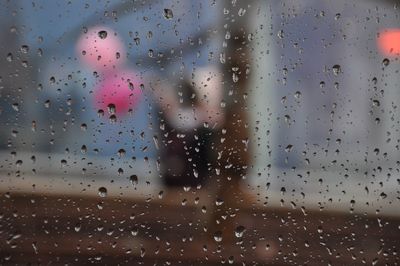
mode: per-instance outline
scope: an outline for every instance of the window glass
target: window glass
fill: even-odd
[[[398,2],[392,0],[334,0],[289,0],[275,1],[247,0],[31,1],[14,0],[0,2],[0,264],[133,265],[397,265],[400,232],[399,199],[399,87],[400,26]]]

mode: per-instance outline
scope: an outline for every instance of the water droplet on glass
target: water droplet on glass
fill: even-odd
[[[13,60],[13,54],[12,53],[8,53],[6,57],[6,59],[8,62],[12,62]]]
[[[291,119],[289,115],[285,115],[284,117],[285,123],[290,124],[291,120]]]
[[[332,68],[332,72],[333,70],[334,75],[336,75],[336,76],[340,74],[341,70],[341,66],[336,64],[336,66],[335,64]]]
[[[240,16],[244,16],[246,12],[246,9],[240,8],[238,12],[239,17]]]
[[[129,178],[132,185],[135,186],[138,184],[138,176],[136,175],[131,175],[130,178]]]
[[[123,174],[124,172],[125,171],[121,168],[120,167],[117,171],[119,176]]]
[[[284,33],[283,30],[279,30],[281,31],[278,31],[277,36],[281,39],[285,38],[284,37]]]
[[[109,117],[110,123],[112,123],[113,124],[117,122],[117,118],[115,114],[113,114]]]
[[[107,195],[107,189],[104,187],[100,187],[98,190],[98,195],[101,197],[106,197]]]
[[[236,227],[235,231],[235,235],[238,239],[239,238],[243,237],[243,235],[245,231],[245,227],[240,225],[241,226]]]
[[[29,46],[27,45],[22,45],[20,49],[22,53],[23,53],[27,54],[29,51]]]
[[[82,154],[86,154],[87,150],[87,149],[86,145],[82,145],[81,148],[81,152]]]
[[[118,157],[121,158],[125,156],[126,152],[124,149],[119,149],[118,152]]]
[[[143,258],[145,255],[145,249],[142,247],[140,250],[140,256]]]
[[[164,9],[164,17],[167,19],[172,19],[173,17],[173,13],[171,9]]]
[[[382,64],[385,68],[386,67],[390,64],[390,60],[388,58],[384,58],[386,59],[383,59]]]
[[[235,83],[239,81],[239,75],[238,77],[237,73],[234,72],[232,75],[232,79],[234,83],[235,81]]]
[[[136,227],[132,228],[131,233],[132,236],[137,236],[139,231],[137,227],[135,226]]]
[[[293,147],[294,146],[290,144],[286,146],[285,151],[286,153],[287,151],[287,153],[291,151]]]
[[[109,113],[110,114],[115,114],[116,110],[116,108],[115,104],[111,103],[107,105],[107,109]]]
[[[104,116],[104,110],[100,109],[99,109],[97,113],[98,115],[98,117],[100,117]]]
[[[13,102],[12,107],[15,111],[19,111],[19,104],[18,103],[14,103]]]
[[[44,107],[47,108],[51,107],[50,106],[50,100],[46,100],[44,103]]]
[[[216,206],[220,206],[224,203],[223,199],[219,198],[217,198],[215,202]]]
[[[222,240],[222,232],[220,231],[218,231],[214,233],[214,240],[217,242],[221,242]]]
[[[379,107],[380,105],[380,101],[378,100],[374,100],[373,99],[372,104],[374,107]]]
[[[107,38],[107,33],[108,35],[107,31],[103,30],[99,31],[98,34],[99,38],[103,39]]]
[[[77,223],[74,228],[75,230],[75,232],[79,232],[81,229],[81,224],[79,223]]]

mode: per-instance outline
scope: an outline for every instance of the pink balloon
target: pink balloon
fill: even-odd
[[[125,55],[125,51],[124,46],[121,40],[116,36],[114,31],[108,28],[104,27],[95,27],[88,30],[87,33],[81,35],[78,40],[76,48],[79,56],[82,61],[87,65],[95,70],[100,72],[104,72],[109,71],[120,65],[124,63]]]
[[[140,79],[135,72],[128,70],[120,70],[122,71],[109,72],[103,77],[99,85],[95,88],[94,95],[94,103],[97,109],[101,109],[105,112],[109,112],[111,115],[114,111],[118,115],[123,115],[128,113],[128,111],[133,109],[139,102],[142,96],[142,91],[140,87],[141,84]]]

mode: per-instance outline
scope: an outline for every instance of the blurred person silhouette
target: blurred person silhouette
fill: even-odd
[[[220,52],[220,62],[197,66],[178,77],[165,77],[153,82],[152,86],[160,106],[160,125],[164,146],[160,156],[161,164],[161,175],[164,182],[167,186],[185,186],[200,187],[208,182],[206,188],[208,193],[213,198],[211,214],[208,223],[208,231],[211,235],[218,234],[228,243],[232,241],[237,223],[229,218],[233,213],[238,212],[238,207],[249,207],[254,201],[254,197],[244,189],[242,180],[247,178],[247,173],[251,160],[251,154],[248,110],[246,104],[250,75],[251,56],[247,37],[250,32],[247,27],[248,20],[247,15],[240,18],[236,15],[246,2],[237,1],[234,5],[224,1],[225,6],[232,8],[231,15],[225,17],[228,27],[218,34],[228,36],[220,45],[224,47]],[[215,202],[224,202],[216,205]]]
[[[174,89],[169,81],[163,81],[169,85],[158,84],[155,89],[160,96],[160,105],[161,109],[160,124],[161,133],[164,145],[160,155],[162,164],[161,167],[163,182],[168,186],[191,186],[195,187],[204,184],[206,177],[210,175],[212,170],[213,159],[208,147],[212,138],[212,133],[221,126],[224,116],[224,111],[220,105],[222,98],[222,80],[221,71],[215,66],[206,66],[195,69],[190,77],[186,76],[183,80],[178,81]]]
[[[205,184],[206,178],[212,174],[213,157],[209,148],[213,132],[221,126],[224,111],[221,105],[223,94],[221,87],[223,79],[219,59],[223,38],[219,32],[222,9],[222,2],[204,0],[200,1],[190,1],[177,5],[177,1],[169,1],[167,6],[175,7],[170,10],[173,17],[168,20],[179,19],[179,23],[172,24],[168,21],[162,24],[166,31],[172,33],[158,38],[161,44],[168,44],[169,49],[165,51],[163,57],[157,58],[159,69],[152,68],[153,72],[149,76],[150,90],[153,91],[154,99],[159,108],[158,118],[159,122],[160,151],[159,155],[161,180],[166,185],[172,187],[190,186],[197,187]]]

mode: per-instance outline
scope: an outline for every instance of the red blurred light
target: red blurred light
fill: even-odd
[[[379,38],[378,36],[377,41],[378,47],[380,51],[380,52],[387,56],[399,56],[400,54],[400,29],[385,29],[380,32]]]

